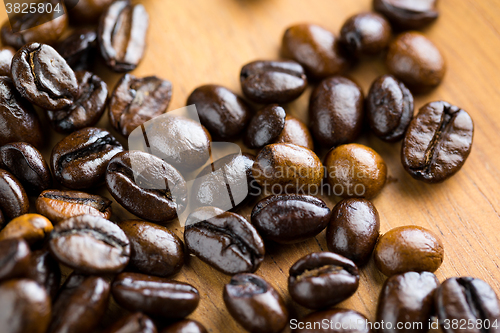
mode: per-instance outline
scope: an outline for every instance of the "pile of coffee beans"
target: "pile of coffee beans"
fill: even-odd
[[[352,296],[360,285],[360,269],[372,259],[379,271],[387,276],[378,302],[377,321],[405,326],[378,329],[385,333],[425,332],[432,318],[437,317],[445,333],[462,332],[455,323],[475,324],[467,332],[498,332],[500,304],[493,290],[484,281],[468,277],[448,278],[441,285],[434,274],[444,260],[443,243],[435,233],[415,225],[395,228],[380,236],[380,215],[370,199],[382,193],[388,173],[384,160],[375,150],[355,142],[365,129],[386,142],[402,142],[401,165],[415,179],[429,183],[443,182],[459,171],[471,151],[474,125],[467,111],[444,101],[429,102],[414,116],[413,94],[426,92],[441,84],[446,71],[444,56],[434,44],[417,30],[438,19],[436,0],[373,0],[374,11],[348,17],[338,36],[319,25],[302,23],[286,28],[282,40],[282,54],[287,60],[256,60],[243,66],[239,75],[244,98],[217,84],[201,85],[190,94],[186,105],[195,105],[201,123],[180,115],[164,117],[172,97],[172,83],[156,76],[140,77],[125,73],[110,95],[107,84],[91,70],[98,60],[114,72],[130,72],[138,66],[145,52],[149,17],[143,6],[126,0],[81,0],[70,6],[69,1],[45,0],[44,4],[68,6],[69,14],[55,17],[53,13],[22,13],[1,27],[0,74],[0,326],[3,333],[119,333],[207,333],[202,324],[185,318],[203,301],[196,286],[170,279],[183,268],[189,254],[232,278],[221,296],[230,314],[247,332],[276,333],[288,327],[299,333],[342,332],[369,333],[374,329],[364,315],[350,309],[330,308]],[[266,258],[265,243],[291,244],[314,237],[326,229],[327,252],[309,253],[289,268],[288,291],[293,302],[315,311],[297,321],[273,286],[255,273]],[[356,81],[342,76],[357,59],[384,54],[389,74],[376,78],[366,96]],[[213,161],[211,154],[212,140],[233,141],[240,140],[256,154],[229,154]],[[287,113],[287,104],[298,98],[311,83],[314,88],[310,97],[308,125]],[[156,154],[126,148],[112,133],[128,138],[138,128],[148,135],[148,145]],[[39,153],[46,141],[45,121],[65,137],[53,147],[49,162]],[[93,192],[104,186],[117,203],[140,219],[117,221],[112,212],[112,200]],[[126,315],[107,328],[101,324],[111,296]],[[182,240],[167,227],[190,206]],[[330,195],[342,198],[331,210],[315,193],[326,189]],[[94,127],[108,108],[110,130]],[[243,185],[248,194],[232,193],[230,208],[225,193]],[[239,208],[253,205],[250,221],[238,213]],[[95,23],[94,28],[68,29],[68,24]],[[61,268],[73,271],[61,286]],[[423,328],[407,329],[406,323],[421,323]],[[191,189],[186,174],[197,173]],[[323,148],[329,149],[322,161],[318,156]],[[150,184],[170,184],[160,189]]]

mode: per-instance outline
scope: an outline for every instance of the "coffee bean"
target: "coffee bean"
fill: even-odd
[[[424,105],[410,124],[403,142],[401,156],[404,168],[413,178],[430,183],[436,183],[444,181],[459,171],[470,153],[472,146],[474,127],[473,122],[468,112],[446,102],[439,101]]]
[[[99,216],[108,220],[111,216],[111,201],[103,196],[88,194],[83,192],[73,191],[47,190],[40,194],[36,201],[36,209],[38,213],[43,215],[50,219],[55,224],[71,217],[88,214],[89,215]]]
[[[250,148],[261,148],[271,143],[275,142],[285,127],[285,121],[286,113],[283,108],[276,104],[271,104],[258,111],[251,120],[245,133],[244,140],[245,145]]]
[[[172,96],[172,85],[170,81],[164,80],[154,76],[139,78],[126,73],[118,83],[115,88],[110,101],[109,109],[109,119],[112,126],[119,132],[126,137],[137,127],[154,118],[166,112]]]
[[[15,278],[24,277],[29,269],[31,254],[28,244],[22,239],[5,239],[0,241],[0,281],[3,281]]]
[[[139,312],[137,312],[125,316],[109,328],[103,332],[108,333],[157,333],[156,327],[151,319],[147,316]]]
[[[0,232],[0,240],[22,238],[31,245],[34,245],[41,242],[50,234],[53,229],[53,225],[48,219],[41,215],[37,214],[25,214],[11,220]]]
[[[97,52],[97,34],[95,30],[89,29],[78,29],[62,41],[58,43],[56,49],[58,52],[66,61],[71,68],[76,71],[85,70],[89,70],[92,68]],[[86,1],[82,0],[78,0],[79,4]]]
[[[359,266],[366,264],[370,258],[379,236],[380,224],[380,220],[378,212],[373,204],[365,199],[354,198],[350,199],[345,199],[336,204],[332,211],[331,218],[327,228],[326,237],[328,249],[333,252],[342,255],[356,263]]]
[[[293,116],[287,115],[285,118],[285,125],[281,133],[275,141],[275,143],[289,143],[304,147],[314,151],[314,145],[312,137],[310,132],[306,125],[301,121]]]
[[[386,280],[382,289],[379,299],[376,322],[385,322],[387,324],[378,331],[381,333],[426,333],[429,329],[429,325],[431,317],[434,313],[434,293],[439,284],[435,275],[429,272],[407,272],[407,273],[393,276]],[[407,323],[411,323],[410,329]],[[401,328],[397,325],[404,325]]]
[[[59,110],[67,108],[71,106],[80,93],[77,79],[72,69],[66,62],[57,52],[57,51],[47,44],[32,43],[24,46],[16,53],[13,59],[11,67],[11,72],[15,87],[23,97],[39,107],[51,110]]]
[[[101,54],[107,64],[113,71],[120,72],[127,72],[135,69],[143,57],[146,45],[146,37],[149,24],[149,16],[142,4],[132,5],[129,0],[119,0],[112,3],[101,16],[98,29],[98,38]]]
[[[375,10],[381,13],[385,16],[397,27],[403,29],[419,29],[431,23],[437,19],[439,15],[436,6],[437,0],[373,0],[373,6]]]
[[[52,300],[55,300],[61,281],[61,271],[58,262],[51,256],[49,251],[45,250],[38,250],[31,253],[27,272],[24,276],[35,281],[47,291]]]
[[[106,170],[108,164],[114,155],[124,150],[122,146],[107,130],[93,127],[89,127],[77,131],[67,136],[53,147],[51,157],[51,166],[54,173],[54,177],[64,186],[74,189],[84,189],[100,185],[104,183]]]
[[[204,326],[195,320],[185,319],[169,326],[160,332],[163,333],[208,333]]]
[[[158,316],[166,318],[181,318],[185,317],[194,311],[198,305],[200,297],[197,289],[189,284],[172,280],[135,273],[121,273],[115,279],[112,285],[112,294],[117,303],[130,311],[140,311],[153,316]]]
[[[276,103],[287,103],[296,99],[303,93],[307,86],[307,79],[303,67],[297,62],[288,60],[272,61],[266,61],[260,60],[249,63],[242,67],[240,74],[240,81],[243,93],[249,99],[257,103],[265,104]]]
[[[71,23],[85,24],[94,23],[98,20],[101,15],[114,0],[97,0],[99,1],[92,0],[81,0],[75,1],[73,0],[74,5],[72,8],[68,8],[68,13],[70,17]]]
[[[335,309],[327,310],[311,313],[298,322],[295,326],[299,328],[293,331],[296,333],[371,333],[372,331],[369,325],[367,325],[368,320],[364,315],[352,310],[339,308]]]
[[[305,256],[298,260],[289,270],[288,289],[292,299],[301,305],[311,309],[318,309],[332,306],[348,298],[354,294],[358,287],[359,283],[359,276],[358,269],[352,261],[340,255],[329,252],[317,252]]]
[[[12,174],[7,171],[0,169],[0,212],[1,210],[0,219],[0,226],[2,226],[5,221],[11,220],[21,215],[28,213],[29,207],[29,200],[25,191],[20,183]]]
[[[252,223],[263,237],[270,239],[276,242],[285,244],[299,242],[311,237],[315,236],[319,233],[327,226],[330,216],[330,210],[324,201],[318,198],[307,195],[274,195],[263,199],[255,205],[252,211],[251,218]]]
[[[49,248],[52,255],[60,262],[71,268],[83,273],[93,274],[116,273],[121,271],[129,263],[130,249],[129,240],[123,231],[115,224],[103,218],[89,215],[81,215],[64,220],[54,227],[49,240]]]
[[[106,185],[108,190],[118,203],[132,213],[144,219],[162,224],[170,221],[183,212],[187,205],[187,186],[183,177],[174,167],[153,155],[138,151],[126,151],[116,155],[109,163],[106,174]]]
[[[11,65],[12,59],[15,53],[16,53],[15,49],[9,46],[3,46],[5,47],[0,47],[0,76],[10,76],[11,74]]]
[[[392,229],[380,237],[374,251],[374,258],[376,266],[381,272],[387,276],[404,273],[410,271],[420,272],[425,271],[433,272],[437,270],[442,263],[444,258],[444,249],[441,240],[432,232],[424,228],[417,226],[403,226]]]
[[[240,97],[231,91],[224,87],[218,85],[210,84],[201,86],[195,89],[188,98],[187,105],[195,104],[202,125],[206,127],[210,133],[215,139],[222,140],[231,139],[241,134],[250,119],[252,111],[250,106]]]
[[[189,215],[186,221],[184,236],[185,243],[189,251],[203,261],[224,273],[229,275],[246,272],[253,272],[257,270],[264,258],[265,251],[263,241],[253,226],[241,216],[237,214],[229,212],[225,212],[220,209],[213,207],[204,207],[195,211]]]

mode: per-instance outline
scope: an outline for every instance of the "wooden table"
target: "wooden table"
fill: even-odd
[[[500,0],[441,0],[439,6],[441,16],[435,24],[425,30],[425,34],[439,46],[448,62],[448,70],[443,83],[431,93],[416,97],[416,109],[429,101],[444,100],[462,107],[470,113],[475,123],[474,145],[468,161],[459,173],[443,184],[429,185],[414,180],[403,170],[400,160],[400,143],[392,144],[385,143],[368,134],[357,140],[378,151],[387,162],[390,180],[380,195],[373,201],[381,215],[381,232],[403,225],[419,225],[432,230],[442,237],[445,248],[445,261],[436,274],[440,280],[455,276],[471,276],[483,279],[500,293],[500,218],[500,109]],[[282,34],[287,26],[300,22],[318,23],[337,33],[345,19],[353,14],[371,9],[371,0],[189,0],[183,1],[143,0],[151,19],[146,56],[141,64],[132,74],[140,76],[156,75],[171,81],[173,85],[173,98],[169,110],[182,107],[191,91],[198,86],[207,83],[218,83],[240,93],[239,74],[241,66],[254,59],[278,59]],[[193,284],[201,293],[201,304],[190,317],[203,323],[212,333],[230,333],[244,331],[229,315],[222,300],[222,288],[231,278],[219,272],[194,257],[190,257],[188,263],[175,278]],[[299,318],[310,312],[294,303],[287,294],[288,269],[297,259],[310,252],[326,250],[325,232],[314,238],[296,245],[280,246],[268,244],[265,262],[256,273],[274,285],[285,300],[294,318]],[[361,270],[360,287],[354,296],[338,306],[354,309],[374,320],[378,295],[385,278],[371,262]],[[367,91],[372,81],[386,71],[381,58],[361,61],[349,74]],[[299,100],[285,106],[288,113],[307,121],[308,89]],[[97,71],[112,88],[120,76],[99,65]],[[132,216],[114,203],[115,221]],[[53,144],[61,139],[62,135],[55,135],[43,153],[48,157]],[[169,227],[182,237],[182,230],[175,221]],[[324,198],[331,209],[338,198]],[[241,212],[247,219],[251,210],[250,206]],[[99,124],[108,127],[107,116]],[[0,20],[5,20],[5,11],[0,10]]]

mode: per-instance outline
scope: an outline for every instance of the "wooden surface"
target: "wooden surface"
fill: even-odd
[[[357,141],[373,148],[382,155],[388,166],[390,180],[380,195],[373,200],[381,216],[381,232],[403,225],[421,225],[441,235],[445,249],[445,261],[436,274],[441,281],[448,277],[465,275],[485,279],[500,295],[500,218],[500,139],[500,0],[441,0],[439,6],[441,16],[435,24],[425,30],[426,35],[438,45],[448,62],[448,70],[443,83],[432,93],[415,98],[417,109],[425,103],[436,100],[444,100],[462,107],[470,113],[475,123],[475,132],[472,153],[461,171],[443,184],[427,185],[412,179],[403,169],[400,162],[400,144],[387,144],[370,135],[365,135]],[[156,75],[171,81],[173,85],[173,98],[169,111],[184,106],[189,93],[197,86],[208,83],[221,84],[241,94],[238,76],[241,66],[254,59],[278,59],[282,34],[287,26],[300,22],[318,23],[337,33],[346,18],[358,12],[370,10],[372,0],[189,0],[183,1],[143,0],[151,19],[146,55],[140,66],[132,73],[139,76]],[[231,278],[220,273],[192,256],[175,279],[189,282],[198,288],[201,294],[201,304],[190,317],[202,322],[211,332],[238,332],[243,331],[228,314],[222,300],[222,287]],[[314,239],[290,246],[266,245],[267,254],[264,263],[256,273],[274,285],[286,301],[292,317],[299,318],[310,312],[291,301],[287,291],[288,268],[304,254],[327,249],[323,232]],[[361,272],[360,287],[354,296],[338,306],[355,309],[374,321],[377,298],[385,277],[378,272],[371,261]],[[366,93],[372,81],[378,76],[386,72],[381,59],[363,60],[348,74],[360,83]],[[299,100],[285,106],[287,112],[307,121],[307,105],[310,87]],[[113,87],[119,76],[100,66],[96,71]],[[115,221],[132,216],[114,203]],[[44,152],[47,157],[52,145],[63,137],[56,134]],[[182,237],[182,228],[175,222],[168,227]],[[337,198],[324,198],[330,208],[337,202]],[[248,219],[251,207],[242,210],[242,214]],[[0,10],[0,21],[5,20],[5,10]],[[107,127],[107,114],[99,124]]]

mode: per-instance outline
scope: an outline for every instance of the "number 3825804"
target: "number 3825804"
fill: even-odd
[[[8,14],[14,13],[15,14],[42,13],[53,13],[51,12],[59,13],[63,13],[63,8],[58,2],[55,6],[50,3],[40,2],[42,3],[21,3],[23,4],[17,3],[14,4],[10,3],[6,3],[6,9]]]

